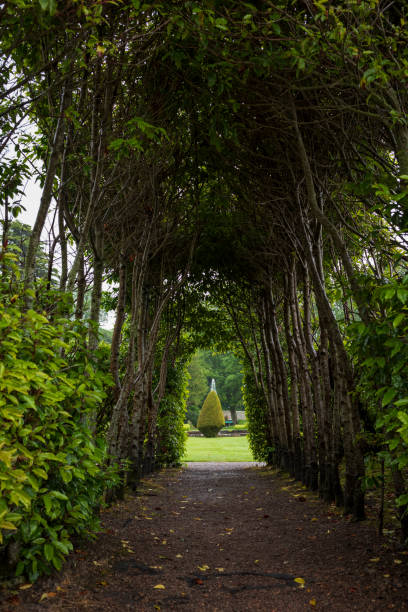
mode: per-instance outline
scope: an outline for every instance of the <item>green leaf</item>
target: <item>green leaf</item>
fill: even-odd
[[[62,567],[62,561],[59,557],[55,556],[52,558],[52,562],[54,566],[57,570],[58,571],[60,571]]]
[[[398,415],[399,420],[405,425],[408,426],[408,414],[404,412],[400,411],[399,410],[397,417]]]
[[[400,323],[404,320],[405,316],[406,316],[405,313],[401,313],[395,317],[394,321],[393,322],[393,326],[394,328],[398,327]]]
[[[61,500],[68,501],[69,499],[66,494],[59,492],[61,491],[52,490],[49,494],[56,498]]]
[[[389,388],[384,395],[382,399],[382,407],[384,407],[388,405],[393,399],[397,393],[397,390],[393,388]]]
[[[14,489],[14,490],[10,492],[10,500],[17,505],[20,505],[20,503],[26,507],[28,509],[30,508],[31,504],[31,499],[24,491],[16,489]]]
[[[46,471],[42,468],[33,468],[32,470],[34,474],[44,479],[48,479],[48,475]]]
[[[26,476],[28,481],[34,490],[34,491],[38,491],[39,489],[39,484],[37,480],[32,474],[28,473]]]
[[[51,561],[53,559],[54,555],[54,546],[50,543],[48,542],[44,544],[44,551],[47,561]]]

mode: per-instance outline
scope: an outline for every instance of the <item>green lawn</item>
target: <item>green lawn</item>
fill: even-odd
[[[218,437],[214,438],[196,437],[188,437],[186,447],[186,453],[183,459],[184,461],[223,462],[254,461],[250,451],[247,437],[241,436],[239,437]]]

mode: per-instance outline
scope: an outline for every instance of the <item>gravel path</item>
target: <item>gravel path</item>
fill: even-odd
[[[7,594],[1,610],[103,611],[196,610],[245,612],[255,610],[270,612],[294,612],[313,609],[333,612],[356,611],[408,610],[408,585],[407,556],[377,537],[373,526],[368,523],[356,524],[342,517],[334,507],[329,507],[291,480],[281,478],[264,466],[251,463],[190,463],[183,469],[163,472],[145,480],[140,496],[131,496],[103,513],[104,531],[96,542],[83,544],[71,555],[62,573],[40,581],[29,589]]]

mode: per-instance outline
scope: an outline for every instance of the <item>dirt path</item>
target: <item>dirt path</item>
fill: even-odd
[[[376,537],[374,528],[367,523],[355,524],[339,516],[337,512],[303,490],[298,483],[279,478],[265,468],[235,463],[189,464],[187,469],[163,472],[145,481],[142,496],[132,497],[106,511],[102,517],[106,531],[95,542],[84,545],[71,556],[62,573],[40,581],[33,587],[7,596],[0,610],[104,611],[187,610],[288,612],[306,610],[348,611],[408,610],[408,557]]]

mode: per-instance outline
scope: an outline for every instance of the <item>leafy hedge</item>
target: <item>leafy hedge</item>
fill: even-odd
[[[251,369],[249,365],[244,363],[244,380],[242,390],[245,409],[245,413],[248,419],[248,438],[251,451],[255,460],[268,462],[273,451],[271,443],[269,440],[266,415],[266,403],[262,392],[257,389]]]
[[[365,433],[366,442],[371,442],[371,446],[379,459],[385,462],[385,466],[393,471],[398,470],[406,470],[408,466],[408,383],[407,378],[408,346],[406,341],[408,332],[408,275],[401,279],[390,281],[386,284],[369,287],[367,302],[373,311],[382,313],[382,321],[376,320],[367,324],[360,321],[354,323],[348,327],[349,349],[354,358],[359,371],[358,391],[366,403],[371,433]],[[396,503],[399,508],[400,518],[408,519],[408,494],[405,490],[397,491]]]
[[[0,303],[0,570],[4,577],[14,571],[19,575],[24,573],[33,581],[42,573],[61,568],[64,557],[72,548],[71,538],[75,534],[94,534],[98,529],[98,513],[104,488],[109,480],[118,481],[112,469],[108,472],[104,469],[104,448],[102,442],[93,440],[85,422],[85,415],[93,411],[104,396],[103,387],[107,382],[106,376],[92,366],[85,349],[86,332],[80,323],[61,318],[52,324],[44,315],[31,310],[24,312],[15,295],[10,299],[4,291]]]
[[[225,424],[225,422],[219,398],[215,391],[210,391],[204,402],[197,421],[197,428],[207,437],[216,437],[219,431]]]
[[[160,467],[176,466],[180,465],[185,451],[186,437],[187,436],[184,422],[186,411],[186,407],[188,379],[187,367],[184,361],[180,360],[169,370],[167,379],[165,396],[160,404],[158,418],[159,444],[157,462]]]

